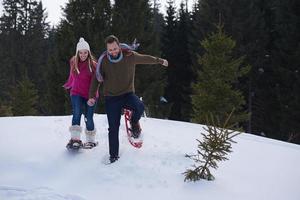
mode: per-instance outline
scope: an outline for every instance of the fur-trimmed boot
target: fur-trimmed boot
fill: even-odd
[[[83,144],[80,138],[81,138],[81,136],[82,128],[78,125],[72,125],[72,127],[71,125],[69,129],[71,136],[71,138],[68,143],[66,147],[69,149],[78,149],[84,146],[83,145]]]
[[[89,149],[90,149],[98,145],[98,142],[95,141],[96,129],[95,129],[91,131],[87,130],[85,130],[86,138],[86,142],[84,144],[84,148]]]

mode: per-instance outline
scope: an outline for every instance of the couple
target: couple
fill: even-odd
[[[89,44],[81,37],[76,48],[76,54],[70,59],[70,73],[68,81],[64,86],[66,89],[70,89],[70,93],[73,113],[72,124],[70,128],[71,138],[66,148],[85,146],[87,148],[94,148],[97,144],[95,140],[96,131],[93,120],[93,115],[98,97],[99,97],[98,90],[100,84],[103,84],[103,88],[105,104],[105,110],[107,115],[109,126],[109,151],[110,157],[109,161],[112,163],[119,159],[119,129],[122,110],[124,108],[132,110],[131,124],[133,137],[138,138],[141,132],[139,121],[144,111],[144,106],[142,101],[134,94],[135,91],[134,86],[135,64],[160,64],[164,66],[168,66],[168,61],[164,59],[138,53],[133,50],[137,47],[136,43],[131,46],[119,42],[118,37],[111,35],[104,39],[107,49],[100,57],[97,64],[91,53]],[[83,144],[80,137],[82,129],[80,125],[81,114],[84,114],[86,126],[85,132],[87,141]]]

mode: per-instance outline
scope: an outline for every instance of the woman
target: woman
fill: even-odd
[[[95,108],[95,104],[91,106],[87,104],[91,80],[95,73],[96,63],[94,58],[91,53],[89,45],[84,39],[85,38],[80,38],[78,43],[77,43],[75,56],[70,59],[70,72],[68,80],[64,85],[64,89],[70,89],[70,94],[72,105],[72,124],[69,129],[71,134],[71,138],[68,143],[66,147],[69,149],[77,149],[81,147],[88,148],[93,148],[98,144],[95,140],[96,130],[94,126],[93,116]],[[81,140],[81,136],[82,128],[80,125],[81,119],[81,114],[84,114],[86,127],[85,132],[86,138],[86,142],[83,144]],[[96,98],[98,98],[98,89],[96,93]]]

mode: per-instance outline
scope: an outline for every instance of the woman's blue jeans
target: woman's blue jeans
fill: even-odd
[[[79,125],[80,127],[81,115],[83,114],[85,118],[86,128],[89,132],[90,131],[94,130],[94,125],[93,116],[96,105],[90,106],[87,103],[87,99],[78,95],[71,95],[72,108],[72,112],[73,116],[72,119],[72,125]]]

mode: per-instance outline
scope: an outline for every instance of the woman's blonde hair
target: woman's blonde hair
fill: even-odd
[[[95,68],[94,64],[96,61],[94,57],[90,51],[88,51],[88,66],[91,73],[93,72],[94,69],[95,71],[94,66]],[[73,57],[74,59],[74,67],[73,71],[77,73],[78,75],[80,72],[78,67],[79,59],[80,61],[79,55],[79,51],[77,51],[75,56]]]

